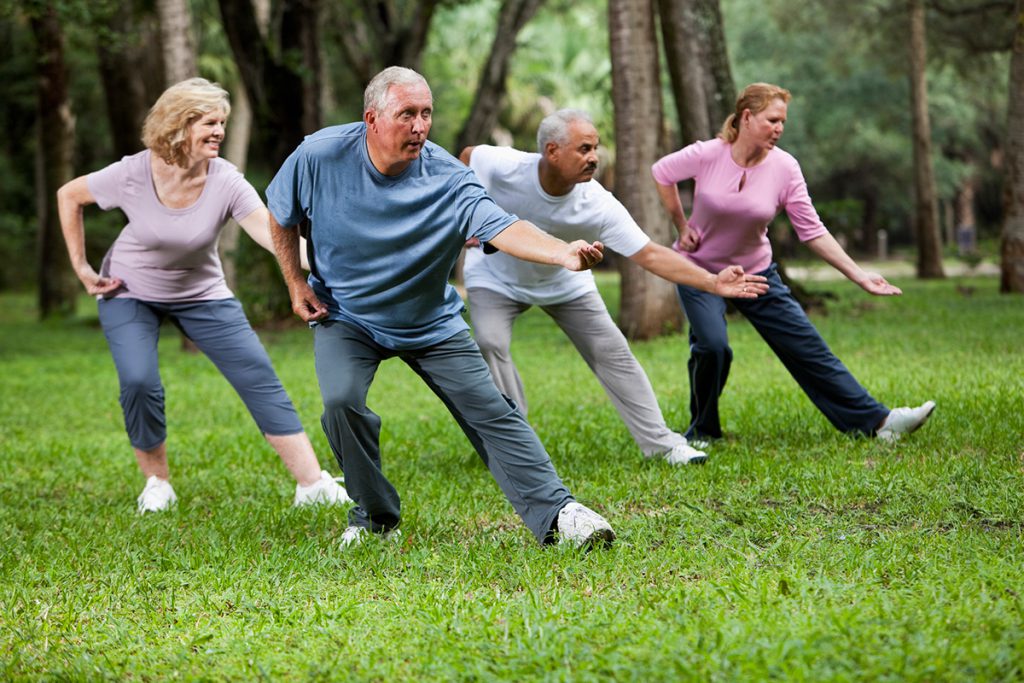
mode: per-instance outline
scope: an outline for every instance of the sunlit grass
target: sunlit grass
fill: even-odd
[[[88,302],[81,319],[69,324],[35,324],[27,296],[0,296],[0,412],[0,679],[58,679],[513,680],[1015,680],[1024,675],[1024,614],[1019,575],[1024,562],[1024,354],[1024,303],[998,294],[991,278],[967,281],[901,282],[904,298],[872,300],[845,283],[821,284],[839,295],[814,323],[863,384],[890,407],[935,399],[939,409],[925,429],[895,447],[839,435],[811,405],[753,330],[740,319],[729,322],[736,359],[723,402],[724,439],[706,466],[676,469],[643,459],[582,359],[544,314],[531,310],[518,325],[513,349],[531,402],[531,419],[576,497],[607,515],[620,536],[613,550],[586,555],[537,547],[442,406],[399,360],[383,364],[371,394],[371,406],[383,417],[384,468],[404,497],[401,543],[370,543],[344,554],[336,543],[346,524],[342,511],[289,509],[293,484],[227,384],[203,357],[183,354],[170,328],[160,349],[167,390],[172,474],[181,503],[169,514],[138,517],[133,502],[142,484],[122,430],[114,370]],[[319,404],[308,331],[300,328],[261,334],[326,466],[337,472],[318,424]],[[687,418],[686,342],[679,336],[635,345],[672,427],[682,428]],[[601,278],[609,302],[615,301],[614,282]]]

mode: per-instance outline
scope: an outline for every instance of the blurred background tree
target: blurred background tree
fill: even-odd
[[[43,242],[46,213],[40,200],[60,175],[44,176],[58,164],[45,148],[56,140],[44,115],[60,107],[39,104],[40,87],[55,84],[41,77],[39,55],[48,39],[32,21],[50,6],[63,43],[69,121],[75,122],[68,163],[72,175],[84,174],[140,149],[138,123],[165,83],[175,37],[195,59],[191,70],[223,83],[234,98],[228,153],[261,191],[282,159],[303,136],[321,125],[356,120],[361,116],[361,90],[368,76],[389,62],[418,67],[433,85],[437,113],[431,139],[455,153],[462,144],[497,143],[533,150],[536,126],[545,113],[567,106],[590,110],[603,138],[602,182],[616,189],[616,137],[631,129],[615,122],[607,0],[439,0],[435,2],[280,0],[0,0],[0,121],[5,129],[0,155],[0,288],[40,289],[41,281],[59,288],[53,253]],[[660,154],[715,132],[731,107],[735,89],[755,80],[777,82],[794,92],[783,146],[799,158],[824,221],[859,257],[875,257],[885,245],[891,256],[916,262],[912,116],[907,53],[909,10],[908,0],[792,2],[785,0],[665,0],[653,3],[659,76],[647,87],[660,89]],[[1017,157],[1007,116],[1022,84],[1009,76],[1011,48],[1020,10],[1014,0],[923,0],[931,153],[942,256],[996,257],[1004,216],[1020,216],[1003,207],[1009,160]],[[239,295],[255,319],[280,317],[283,288],[273,265],[244,239],[225,253]],[[88,253],[96,264],[123,224],[119,214],[89,210],[87,217]],[[784,218],[773,229],[779,254],[790,259],[807,256],[786,232]],[[160,31],[187,14],[191,30]],[[1002,260],[1022,261],[1022,249],[1004,249]],[[251,103],[251,136],[242,124]],[[1007,190],[1011,203],[1023,200]]]

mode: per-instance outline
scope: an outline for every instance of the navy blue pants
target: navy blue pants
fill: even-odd
[[[558,476],[546,450],[515,404],[499,392],[478,347],[466,330],[427,348],[397,351],[380,346],[364,330],[350,323],[333,321],[316,325],[314,344],[317,374],[324,405],[322,423],[326,436],[343,471],[347,490],[358,504],[349,513],[350,524],[381,532],[394,528],[400,522],[400,499],[396,490],[383,473],[380,449],[381,418],[365,404],[369,388],[380,362],[398,356],[421,377],[452,414],[519,515],[540,543],[547,542],[559,510],[574,499]]]
[[[216,366],[239,394],[263,434],[279,436],[301,433],[303,428],[293,405],[271,365],[269,357],[249,323],[239,302],[235,299],[181,303],[148,302],[129,298],[116,298],[99,301],[99,318],[117,369],[120,385],[120,398],[127,432],[132,446],[140,450],[151,450],[166,441],[164,391],[159,372],[157,351],[160,324],[169,317]]]
[[[837,429],[843,432],[871,435],[890,411],[863,388],[830,349],[778,275],[776,264],[758,274],[767,277],[770,290],[756,299],[731,299],[732,303],[750,322],[771,348],[813,403]],[[691,423],[685,435],[689,438],[720,438],[719,398],[726,384],[733,355],[728,343],[725,300],[718,296],[680,284],[678,291],[685,314],[690,323],[690,357],[689,362]]]

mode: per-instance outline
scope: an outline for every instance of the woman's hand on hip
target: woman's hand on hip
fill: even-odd
[[[123,281],[119,278],[103,277],[96,273],[91,266],[86,265],[77,270],[76,274],[82,283],[89,295],[96,296],[105,295],[113,292],[118,289],[123,285]]]

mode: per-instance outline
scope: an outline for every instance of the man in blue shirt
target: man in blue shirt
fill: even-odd
[[[366,406],[366,395],[380,361],[397,356],[407,363],[445,403],[522,519],[542,544],[557,539],[577,545],[609,544],[615,536],[606,519],[575,501],[558,476],[545,449],[516,406],[499,392],[461,314],[464,305],[447,278],[465,240],[475,237],[519,258],[582,271],[602,260],[602,244],[579,241],[568,244],[499,209],[469,169],[427,139],[431,123],[432,97],[428,84],[416,71],[392,66],[376,76],[365,89],[363,122],[327,128],[307,137],[283,165],[267,189],[272,237],[296,314],[314,325],[316,370],[324,404],[323,428],[345,475],[347,489],[358,505],[351,510],[342,545],[360,542],[367,531],[386,535],[400,523],[400,497],[382,472],[379,444],[380,418]],[[300,266],[296,226],[308,218],[311,274],[306,282]]]

